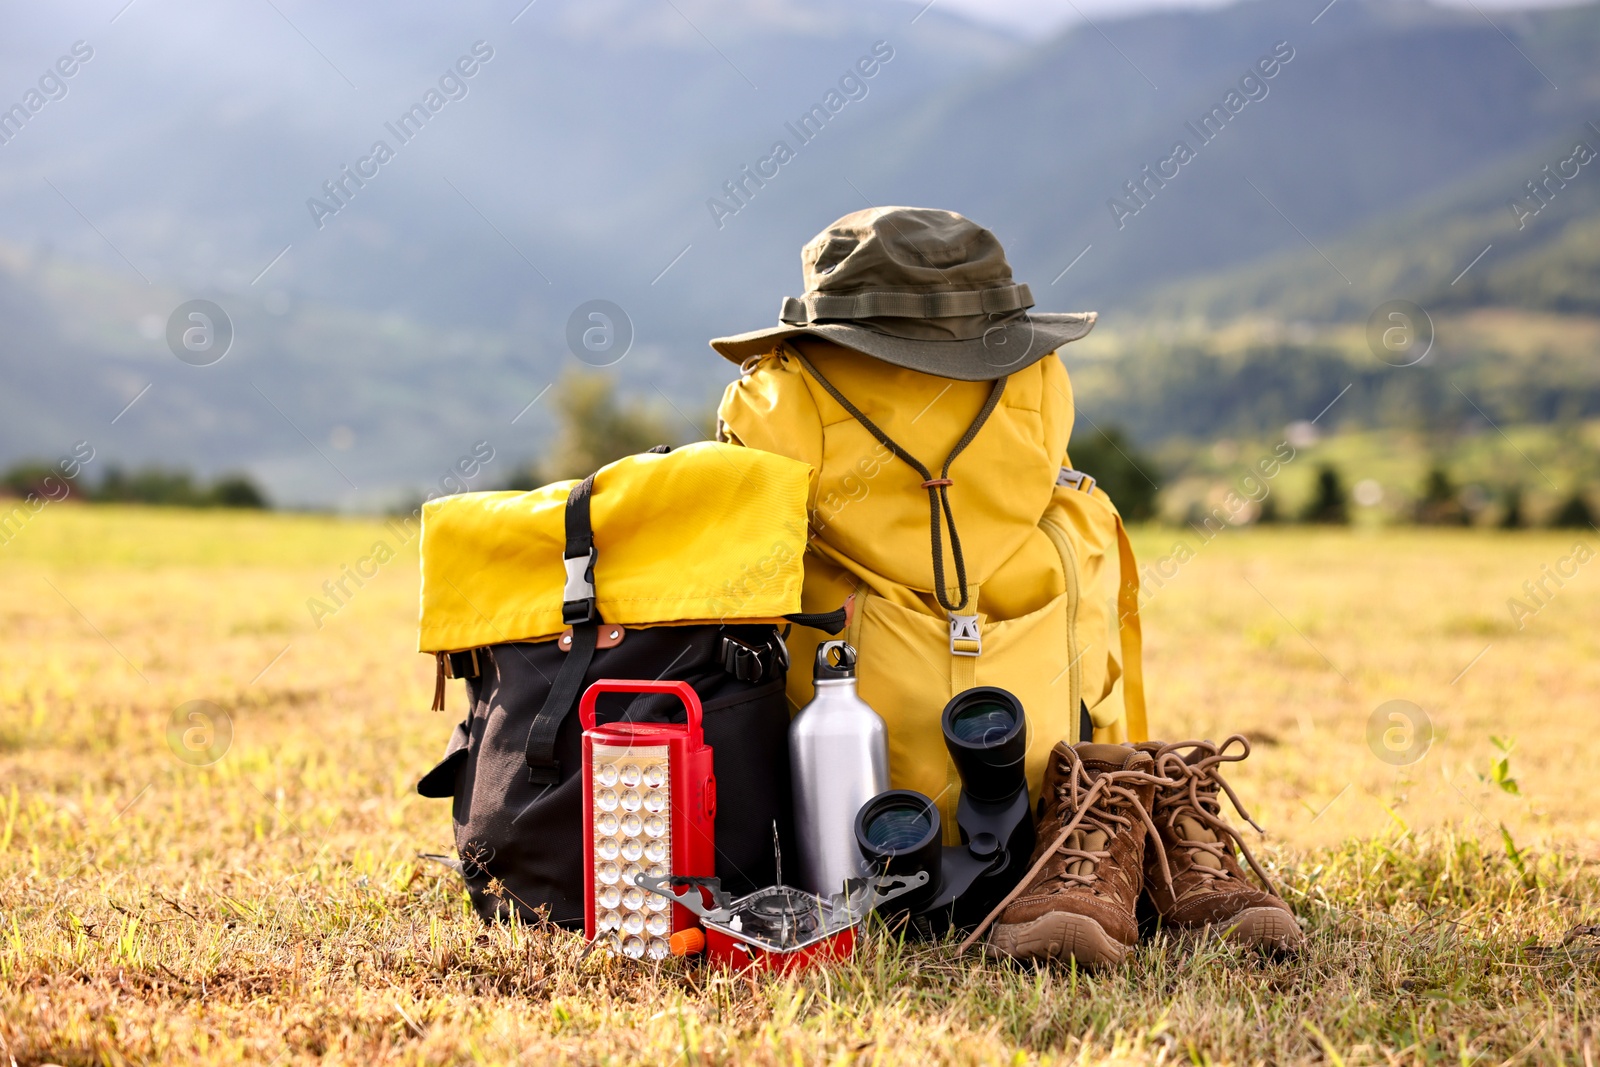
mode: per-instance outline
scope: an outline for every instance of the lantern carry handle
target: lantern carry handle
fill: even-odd
[[[702,708],[700,700],[694,689],[686,682],[678,681],[601,679],[590,685],[581,698],[579,709],[580,723],[585,730],[592,729],[596,726],[596,707],[598,696],[603,693],[650,693],[669,694],[678,697],[686,709],[689,729],[692,734],[699,735],[702,727]]]

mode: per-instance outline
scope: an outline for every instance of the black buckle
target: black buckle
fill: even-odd
[[[721,639],[720,654],[721,665],[724,671],[739,681],[749,683],[760,681],[765,668],[762,651],[730,635],[724,634]]]
[[[472,679],[481,676],[481,666],[477,648],[462,651],[447,653],[445,657],[445,677],[452,679]]]
[[[528,764],[528,780],[531,784],[549,786],[559,785],[561,780],[560,767],[558,763],[551,763],[538,765]]]
[[[724,671],[741,682],[754,683],[772,680],[784,674],[789,667],[789,657],[786,645],[774,628],[762,644],[754,645],[729,634],[722,635],[719,653],[719,660]]]
[[[563,602],[562,621],[569,626],[600,622],[594,598],[584,600]]]

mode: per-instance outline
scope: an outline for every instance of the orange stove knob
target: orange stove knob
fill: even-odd
[[[685,956],[694,955],[704,951],[706,944],[706,939],[702,930],[698,927],[688,927],[672,934],[668,942],[670,951],[673,956]]]

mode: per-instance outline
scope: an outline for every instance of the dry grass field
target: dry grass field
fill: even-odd
[[[448,809],[411,789],[442,747],[463,696],[452,685],[449,715],[430,714],[432,663],[414,652],[416,552],[376,521],[60,506],[49,507],[0,550],[0,1064],[293,1063],[1074,1063],[1585,1064],[1600,1056],[1600,868],[1596,717],[1600,673],[1600,562],[1588,561],[1518,621],[1506,603],[1598,534],[1230,529],[1211,542],[1160,527],[1137,532],[1141,558],[1152,564],[1186,538],[1196,554],[1146,599],[1145,620],[1153,725],[1165,737],[1249,734],[1256,750],[1231,779],[1270,835],[1260,849],[1310,934],[1299,960],[1252,959],[1208,942],[1158,938],[1109,974],[1022,970],[875,936],[850,964],[791,979],[745,979],[678,964],[643,966],[584,954],[576,938],[541,928],[482,928],[450,873],[415,856],[450,846]],[[1432,745],[1413,764],[1393,765],[1369,743],[1369,719],[1389,700],[1412,701],[1431,723]],[[305,603],[382,538],[401,550],[318,628]],[[214,733],[180,713],[193,700],[221,710]],[[203,766],[177,758],[208,747],[221,758]]]

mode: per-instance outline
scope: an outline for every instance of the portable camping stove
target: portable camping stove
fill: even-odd
[[[924,885],[929,880],[926,872],[848,880],[839,893],[827,899],[787,885],[767,887],[731,901],[716,878],[685,876],[639,877],[635,884],[646,891],[679,904],[699,918],[705,930],[705,949],[710,962],[739,969],[752,968],[783,973],[804,968],[818,961],[849,958],[855,946],[857,926],[878,905]],[[704,906],[708,895],[713,906]]]

